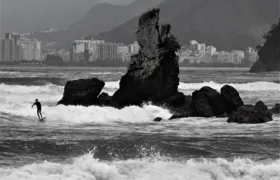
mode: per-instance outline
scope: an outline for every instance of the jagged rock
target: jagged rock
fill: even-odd
[[[226,85],[222,87],[221,92],[222,97],[224,98],[227,109],[227,112],[230,113],[237,110],[240,107],[244,105],[244,104],[240,96],[238,91],[233,87],[229,85]]]
[[[230,123],[246,123],[250,124],[265,123],[273,120],[272,118],[272,114],[268,109],[266,105],[261,101],[258,101],[255,106],[249,105],[244,105],[240,107],[237,111],[232,113],[228,119],[227,122]]]
[[[262,102],[258,102],[255,106],[245,106],[236,89],[228,85],[224,86],[221,90],[221,94],[209,87],[204,87],[199,90],[194,92],[191,96],[186,96],[182,93],[178,92],[179,80],[179,71],[178,58],[175,52],[181,48],[175,37],[170,33],[171,27],[168,23],[159,27],[159,9],[153,9],[142,16],[139,20],[139,26],[136,34],[140,49],[138,54],[132,57],[126,73],[121,79],[119,88],[112,97],[105,93],[99,94],[106,83],[95,78],[93,79],[70,81],[66,84],[63,99],[57,104],[72,105],[79,105],[88,106],[92,105],[109,106],[120,108],[131,105],[136,105],[140,106],[144,103],[151,102],[156,105],[163,106],[169,109],[173,115],[170,120],[179,118],[192,117],[225,117],[231,113],[228,122],[247,123],[260,123],[272,120],[270,112]],[[155,121],[160,122],[162,118],[156,118]]]
[[[106,93],[102,92],[104,93],[101,93],[98,97],[98,101],[99,103],[98,104],[102,106],[110,106],[111,104],[111,96],[110,96]]]
[[[83,79],[71,81],[68,81],[65,87],[63,97],[58,103],[59,106],[59,104],[68,105],[80,105],[87,106],[94,105],[98,104],[98,100],[97,97],[101,91],[105,84],[104,82],[96,78],[92,78],[94,79]]]
[[[121,78],[119,90],[113,95],[112,99],[113,103],[118,105],[120,107],[131,105],[140,105],[144,102],[152,102],[156,104],[164,101],[178,92],[179,78],[179,71],[178,58],[175,53],[176,51],[180,49],[180,46],[176,39],[170,34],[171,25],[165,25],[159,28],[159,9],[154,9],[141,16],[139,20],[139,26],[136,34],[140,49],[138,54],[132,57],[126,74]]]
[[[214,113],[211,106],[209,104],[206,95],[201,91],[195,91],[192,95],[192,100],[194,107],[197,112],[197,115],[200,117],[213,117],[214,115]]]
[[[275,104],[275,105],[270,111],[274,114],[280,114],[280,104],[279,103]]]
[[[262,47],[261,45],[258,53],[259,57],[259,58],[257,62],[256,61],[252,67],[251,66],[250,72],[255,72],[274,71],[280,71],[280,18],[278,24],[273,26],[271,30],[269,31],[267,35],[265,35],[266,41],[264,45]]]

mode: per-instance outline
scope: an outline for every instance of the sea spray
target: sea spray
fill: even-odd
[[[227,160],[222,158],[210,159],[183,159],[179,160],[162,157],[146,157],[138,159],[119,160],[109,161],[102,161],[94,158],[92,153],[90,153],[83,156],[75,158],[63,163],[56,163],[45,161],[41,163],[35,163],[16,168],[0,168],[0,180],[14,180],[14,179],[29,180],[37,179],[44,180],[81,180],[137,180],[172,180],[176,179],[185,180],[246,180],[257,179],[270,180],[278,180],[280,177],[280,160],[269,161],[265,162],[259,162],[249,159],[241,159]]]
[[[60,105],[58,106],[47,106],[43,107],[43,112],[44,116],[49,117],[48,120],[53,121],[61,122],[62,121],[72,123],[109,123],[120,122],[135,123],[152,122],[156,117],[160,117],[164,119],[169,119],[172,115],[168,110],[163,108],[151,105],[146,105],[142,107],[132,106],[126,107],[122,109],[118,109],[111,107],[106,107],[92,106],[88,107],[76,106],[66,106]],[[16,115],[18,116],[31,117],[36,118],[36,113],[34,109],[31,109],[31,105],[28,103],[24,103],[16,104],[8,103],[3,107],[1,108],[0,112],[5,113]]]
[[[240,91],[280,91],[280,84],[272,82],[258,81],[259,82],[244,83],[227,83],[230,85]],[[225,85],[228,84],[226,83],[222,83],[224,84],[213,82],[215,81],[209,81],[211,82],[195,83],[188,83],[180,82],[179,86],[179,90],[197,90],[205,86],[209,86],[214,89],[219,90]],[[106,82],[105,87],[107,88],[114,89],[118,89],[119,87],[119,81],[109,81],[111,82]]]

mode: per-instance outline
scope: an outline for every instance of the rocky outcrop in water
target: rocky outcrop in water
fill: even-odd
[[[228,119],[227,122],[230,123],[243,123],[250,124],[265,123],[273,120],[272,118],[272,114],[269,110],[267,106],[261,101],[258,101],[255,106],[249,105],[245,105],[240,107],[237,111],[232,113]]]
[[[280,114],[280,104],[279,103],[275,104],[275,105],[270,111],[274,114]]]
[[[277,25],[273,25],[272,29],[269,31],[267,35],[265,35],[266,42],[265,43],[260,49],[258,53],[259,57],[258,61],[251,67],[250,72],[256,72],[275,71],[280,71],[280,19]]]
[[[171,30],[171,26],[167,24],[160,27],[159,22],[159,9],[153,9],[142,16],[139,20],[139,26],[136,35],[140,48],[138,55],[133,56],[127,70],[127,73],[121,78],[119,90],[112,96],[112,101],[120,107],[131,105],[140,105],[144,102],[152,102],[155,104],[163,104],[165,101],[178,92],[179,78],[178,79],[179,71],[178,58],[175,53],[176,51],[180,49],[180,45],[170,31]]]
[[[105,93],[100,93],[105,85],[103,81],[96,79],[69,81],[66,85],[63,98],[58,104],[71,105],[79,105],[88,106],[92,105],[105,106],[111,106],[117,108],[122,108],[126,106],[135,105],[140,106],[144,103],[151,102],[156,105],[168,108],[173,115],[169,120],[188,117],[227,117],[230,115],[228,122],[243,123],[262,123],[272,120],[270,112],[262,102],[258,102],[255,106],[245,106],[238,92],[234,87],[227,85],[221,88],[220,93],[210,87],[204,87],[197,91],[193,92],[192,96],[187,96],[183,93],[178,91],[179,81],[179,71],[178,58],[175,52],[181,48],[176,39],[171,33],[171,26],[167,24],[159,26],[159,9],[153,9],[142,16],[139,20],[139,26],[136,35],[140,46],[140,50],[138,54],[133,56],[127,70],[127,72],[121,79],[119,88],[112,97]],[[158,122],[163,118],[156,118],[155,121]]]
[[[92,79],[83,79],[71,81],[68,81],[65,87],[63,97],[58,103],[59,106],[61,104],[66,105],[79,105],[86,106],[95,105],[99,104],[98,96],[102,90],[105,84],[104,82],[98,79],[94,78]]]

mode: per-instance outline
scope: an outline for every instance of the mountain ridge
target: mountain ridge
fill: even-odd
[[[234,1],[228,0],[213,0],[209,1],[205,0],[166,0],[158,6],[160,7],[162,16],[161,21],[164,23],[169,23],[172,25],[175,36],[183,43],[188,43],[189,41],[194,39],[217,47],[220,49],[243,49],[249,46],[253,46],[254,47],[261,42],[263,34],[269,29],[271,24],[277,19],[278,0],[272,0],[268,3],[261,0],[238,0]],[[137,25],[137,17],[134,18],[108,32],[101,33],[95,38],[103,39],[107,41],[128,43],[134,41],[133,35]]]
[[[93,6],[83,17],[83,18],[70,25],[69,28],[51,33],[45,34],[47,33],[35,33],[30,36],[43,41],[57,41],[56,47],[60,48],[61,47],[70,46],[75,39],[80,39],[89,35],[95,35],[101,32],[108,31],[121,24],[124,23],[131,18],[141,14],[142,12],[146,11],[148,7],[156,5],[164,0],[138,0],[126,5],[115,5],[108,3],[101,3]]]

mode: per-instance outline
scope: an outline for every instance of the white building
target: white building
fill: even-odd
[[[243,51],[235,50],[233,52],[232,50],[231,56],[232,60],[231,58],[231,63],[236,64],[242,64],[242,60],[244,59],[245,55],[245,53]]]
[[[123,46],[119,46],[118,54],[119,58],[118,59],[122,60],[124,62],[129,62],[131,60],[131,56],[129,52],[129,46],[127,46],[121,45]]]
[[[205,52],[206,50],[206,44],[202,43],[203,44],[198,44],[197,49],[198,51]]]
[[[140,47],[138,43],[138,42],[135,41],[134,44],[130,44],[128,47],[129,49],[129,53],[133,55],[133,54],[137,54],[139,51]]]
[[[213,46],[207,46],[206,51],[207,52],[211,53],[212,55],[218,50]]]
[[[67,62],[71,61],[71,54],[70,50],[64,49],[62,49],[58,51],[57,50],[57,54],[63,59],[63,62]]]
[[[212,54],[209,52],[205,52],[202,60],[203,63],[208,63],[206,64],[212,63]]]
[[[217,55],[217,59],[218,63],[222,63],[220,64],[226,63],[230,63],[231,61],[231,53],[223,51],[222,52],[218,52]]]
[[[254,49],[249,47],[245,53],[245,58],[251,62],[252,63],[256,62],[258,58],[258,54]]]
[[[8,62],[19,61],[19,58],[20,48],[18,45],[18,40],[20,36],[18,34],[12,33],[14,34],[6,33],[4,39],[0,39],[0,62]]]
[[[76,54],[82,54],[88,51],[89,55],[89,61],[96,61],[98,57],[98,46],[99,44],[103,44],[106,42],[102,40],[75,40],[73,46],[73,53]]]
[[[100,60],[116,60],[118,59],[119,45],[114,43],[101,43],[103,44],[98,44],[97,53],[97,59]]]
[[[29,61],[34,60],[39,61],[43,61],[43,49],[42,42],[39,41],[35,39],[30,39],[25,37],[21,37],[23,38],[19,39],[18,43],[21,49],[20,52],[20,58],[21,60],[25,60]]]

